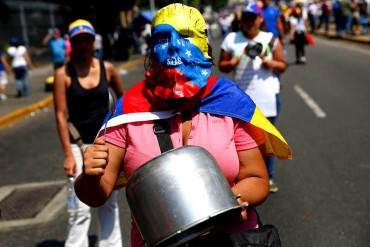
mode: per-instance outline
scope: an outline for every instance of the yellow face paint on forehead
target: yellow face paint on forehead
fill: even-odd
[[[203,17],[199,11],[195,8],[191,7],[178,3],[174,4],[171,4],[159,10],[154,17],[152,23],[153,27],[162,24],[166,24],[170,25],[178,31],[180,35],[187,39],[196,46],[200,49],[205,57],[209,58],[208,51],[208,41],[206,27],[206,23]]]

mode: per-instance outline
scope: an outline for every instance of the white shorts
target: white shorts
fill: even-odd
[[[7,76],[5,71],[0,71],[0,85],[4,85],[8,84]]]

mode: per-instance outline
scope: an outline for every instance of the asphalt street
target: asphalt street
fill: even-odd
[[[263,222],[276,225],[279,229],[284,247],[324,247],[328,246],[345,247],[368,247],[370,242],[370,187],[368,182],[370,178],[370,162],[367,156],[370,146],[369,110],[370,106],[370,48],[340,42],[317,39],[316,46],[308,48],[307,55],[308,62],[306,66],[291,64],[286,73],[282,75],[282,108],[277,125],[293,149],[293,161],[277,161],[276,178],[280,191],[271,195],[259,209]],[[0,130],[0,186],[12,184],[58,180],[63,179],[64,175],[62,167],[63,157],[56,130],[53,109],[48,108],[38,112],[34,116],[5,129]],[[16,247],[31,246],[63,246],[66,234],[67,216],[65,212],[53,222],[31,228],[21,228],[16,231],[0,233],[0,246],[12,246]],[[124,238],[123,246],[129,246],[129,212],[124,199],[124,190],[120,190],[121,224]],[[144,67],[139,66],[129,70],[123,79],[126,89],[143,78]],[[96,246],[97,225],[94,219],[89,233],[92,246]],[[289,62],[294,62],[293,50],[289,49]],[[217,62],[218,42],[213,47]],[[215,68],[216,75],[221,75]]]

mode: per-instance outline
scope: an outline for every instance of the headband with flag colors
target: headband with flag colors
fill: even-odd
[[[86,20],[80,19],[78,19],[70,24],[68,30],[68,34],[70,38],[72,38],[77,35],[80,34],[85,33],[93,35],[95,37],[96,32],[95,32],[94,28],[90,22]]]

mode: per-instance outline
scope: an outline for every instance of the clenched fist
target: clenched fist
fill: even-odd
[[[108,162],[108,155],[109,153],[108,148],[105,144],[103,140],[98,139],[94,144],[86,148],[85,152],[84,153],[84,174],[90,176],[99,176],[103,175],[105,171],[105,167],[107,166]]]

